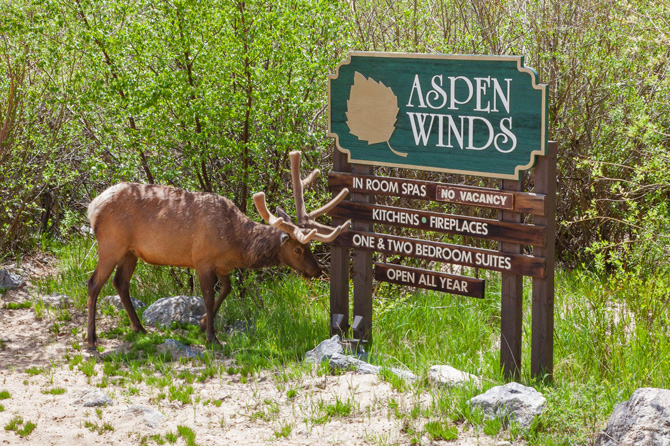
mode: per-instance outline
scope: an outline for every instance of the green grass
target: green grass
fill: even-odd
[[[63,388],[51,388],[53,389],[43,390],[42,392],[43,394],[60,395],[64,394],[67,391]]]
[[[523,440],[530,445],[559,444],[586,444],[603,428],[615,405],[625,400],[640,386],[670,388],[670,270],[660,268],[654,271],[632,271],[598,274],[583,269],[570,272],[557,269],[555,298],[554,381],[533,380],[530,376],[530,279],[524,282],[523,370],[519,381],[537,388],[547,399],[547,409],[528,432],[486,421],[470,411],[467,400],[488,388],[505,382],[499,365],[500,319],[500,278],[488,279],[485,299],[475,299],[430,292],[399,293],[399,288],[383,283],[377,288],[374,301],[373,343],[367,347],[374,363],[383,367],[382,377],[398,391],[434,394],[433,403],[426,407],[389,408],[389,416],[411,419],[406,431],[409,439],[429,433],[422,424],[439,420],[448,431],[452,423],[478,425],[478,431],[511,441]],[[233,275],[233,292],[219,310],[227,321],[253,320],[253,331],[226,333],[221,326],[216,326],[225,356],[235,358],[236,365],[224,368],[203,360],[187,361],[207,368],[201,373],[171,371],[181,363],[157,352],[156,346],[169,336],[189,345],[204,345],[204,337],[197,327],[172,326],[146,335],[131,333],[126,313],[114,312],[119,326],[99,335],[103,346],[107,337],[128,341],[130,352],[103,354],[103,375],[133,382],[145,379],[149,385],[161,390],[158,397],[191,404],[190,383],[204,381],[219,374],[239,375],[241,383],[251,382],[261,369],[295,370],[298,375],[307,373],[302,361],[304,353],[329,336],[328,281],[306,281],[294,275],[249,271],[243,279]],[[72,296],[79,311],[85,311],[86,281],[97,260],[90,240],[59,247],[57,251],[63,272],[56,278],[40,282],[44,292],[60,292]],[[140,264],[131,284],[131,295],[149,303],[166,296],[191,292],[178,287],[167,269]],[[435,364],[447,364],[483,378],[484,388],[436,389],[426,385],[427,370]],[[412,385],[387,372],[391,367],[408,368],[420,378]],[[312,417],[321,423],[347,412],[343,406],[332,410],[324,407]],[[78,354],[68,362],[71,368],[93,367]],[[244,285],[249,297],[241,300],[236,293]],[[108,283],[100,296],[116,293]],[[287,400],[297,396],[288,390]],[[154,376],[153,366],[161,371]]]
[[[111,424],[107,423],[98,424],[87,420],[84,422],[84,426],[92,432],[98,433],[98,435],[102,435],[108,432],[113,432],[115,429]]]
[[[274,432],[274,435],[276,439],[287,438],[289,437],[292,431],[292,426],[289,424],[283,424],[280,428]]]
[[[39,368],[34,366],[29,368],[28,368],[24,371],[28,374],[32,376],[35,376],[44,373],[46,370],[43,368]]]
[[[433,440],[438,441],[436,440],[449,441],[456,440],[458,437],[458,429],[456,426],[452,426],[446,425],[439,421],[433,421],[425,424],[424,428],[426,432],[431,438]]]
[[[177,428],[178,435],[182,437],[186,443],[187,446],[197,446],[195,439],[196,436],[194,432],[190,427],[182,425],[178,425]]]
[[[5,431],[13,431],[17,435],[23,438],[31,434],[37,426],[36,424],[29,421],[25,423],[21,416],[14,416],[4,428]]]
[[[9,391],[3,390],[4,391],[0,391],[0,400],[8,399],[11,397]]]
[[[12,310],[22,309],[26,309],[31,307],[31,302],[25,301],[27,302],[18,303],[12,302],[4,304],[3,308],[7,309]]]

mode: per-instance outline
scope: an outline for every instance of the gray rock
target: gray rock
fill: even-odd
[[[78,395],[78,398],[75,402],[75,404],[80,404],[86,407],[97,407],[102,406],[113,405],[112,399],[105,393],[97,389],[90,389],[82,392]]]
[[[528,387],[515,382],[500,386],[494,387],[484,393],[473,398],[469,401],[470,406],[474,408],[479,408],[487,418],[491,419],[497,417],[507,423],[510,419],[514,420],[524,429],[528,429],[535,417],[543,412],[546,407],[546,400],[541,393],[531,387]]]
[[[139,405],[133,405],[129,406],[125,413],[135,418],[141,418],[141,421],[147,426],[153,429],[158,427],[163,424],[166,418],[162,413],[152,408]]]
[[[238,320],[229,325],[226,325],[224,329],[230,335],[236,332],[243,333],[251,333],[251,334],[255,333],[255,325],[253,320]]]
[[[338,370],[353,370],[362,374],[378,374],[381,368],[368,363],[350,355],[346,355],[339,353],[333,353],[328,359],[329,366],[333,369]]]
[[[101,303],[113,306],[119,310],[124,310],[121,300],[119,295],[109,295],[111,296],[106,296],[101,299]],[[131,303],[135,309],[147,307],[145,303],[141,301],[136,299],[131,296]]]
[[[415,374],[407,370],[400,369],[393,367],[390,369],[392,373],[399,377],[408,381],[415,381],[417,378]]]
[[[185,324],[199,325],[200,319],[204,316],[206,311],[204,302],[201,298],[192,296],[175,296],[160,299],[148,307],[143,314],[143,318],[146,324],[157,326],[160,325],[168,326],[173,322]]]
[[[653,388],[640,388],[633,393],[630,399],[616,406],[604,431],[600,433],[596,441],[596,446],[626,446],[639,445],[670,446],[670,390]]]
[[[323,341],[314,349],[307,352],[304,357],[305,362],[314,364],[319,363],[325,360],[330,360],[334,354],[344,355],[344,349],[341,343],[341,339],[339,335],[335,335],[331,338]]]
[[[25,280],[20,276],[6,270],[0,270],[0,290],[15,289],[20,287],[25,284]]]
[[[467,384],[471,382],[477,386],[481,386],[481,380],[476,376],[459,370],[448,365],[435,365],[430,368],[428,375],[428,380],[434,385],[449,387],[458,387]]]
[[[379,374],[381,367],[370,364],[360,358],[367,358],[367,353],[363,352],[356,355],[350,355],[346,354],[339,335],[334,335],[333,337],[320,343],[315,349],[308,351],[305,355],[305,362],[314,364],[322,362],[327,362],[332,369],[343,371],[355,371],[362,374]],[[417,377],[411,372],[391,367],[390,371],[401,378],[413,381]]]
[[[173,358],[185,357],[190,358],[198,358],[202,356],[201,352],[180,342],[173,339],[166,339],[164,343],[158,346],[159,351],[165,351],[170,353]]]
[[[44,296],[39,296],[34,300],[42,302],[46,306],[56,309],[62,309],[70,307],[72,303],[72,298],[66,295],[58,293],[54,293]]]

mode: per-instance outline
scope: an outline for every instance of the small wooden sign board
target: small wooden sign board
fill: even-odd
[[[553,373],[554,256],[556,193],[556,142],[547,142],[547,86],[538,84],[536,73],[523,65],[523,58],[502,56],[461,56],[373,53],[352,53],[329,80],[329,128],[336,141],[333,172],[329,173],[329,185],[334,193],[348,187],[351,196],[329,213],[335,225],[351,218],[353,228],[337,237],[331,248],[331,318],[338,321],[330,326],[333,334],[343,334],[349,327],[349,277],[351,257],[353,261],[354,337],[370,340],[372,331],[372,280],[376,280],[478,298],[485,297],[485,283],[482,279],[374,261],[373,253],[430,260],[439,264],[461,265],[501,272],[501,366],[508,376],[520,373],[523,300],[523,276],[532,277],[531,375],[544,377]],[[373,175],[373,165],[388,166],[501,178],[500,190],[496,189]],[[374,204],[375,196],[389,196],[499,210],[498,220]],[[390,226],[499,241],[499,251],[374,232]],[[521,175],[533,167],[534,191],[521,191]],[[522,214],[532,214],[532,224],[522,223]],[[532,255],[521,253],[524,246],[532,250]]]
[[[480,279],[425,270],[416,268],[380,263],[375,263],[375,278],[376,280],[421,288],[465,296],[480,298],[484,298],[485,281]]]

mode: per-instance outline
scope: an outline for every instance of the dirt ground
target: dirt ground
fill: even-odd
[[[412,437],[407,433],[408,421],[398,417],[388,403],[401,409],[400,413],[409,413],[419,399],[426,405],[430,399],[430,394],[400,393],[376,376],[348,373],[336,376],[321,376],[316,371],[293,374],[278,370],[266,371],[245,380],[238,374],[221,373],[201,383],[194,381],[191,405],[159,397],[161,388],[140,382],[119,384],[110,379],[107,387],[97,388],[103,379],[102,362],[95,365],[96,374],[90,379],[76,367],[71,368],[67,358],[81,353],[86,361],[90,356],[85,349],[76,350],[77,341],[81,344],[86,322],[83,311],[71,308],[72,321],[60,322],[59,335],[52,330],[54,314],[37,321],[34,308],[9,309],[4,306],[11,302],[21,303],[33,299],[36,291],[29,279],[54,272],[53,262],[46,258],[22,263],[22,275],[29,280],[26,286],[6,292],[0,301],[0,392],[9,391],[9,398],[0,399],[0,444],[65,445],[153,445],[170,438],[168,434],[177,433],[177,426],[188,426],[195,434],[195,443],[199,445],[248,445],[271,444],[294,445],[376,445],[411,444]],[[472,430],[460,433],[456,441],[433,441],[424,434],[421,444],[476,445],[492,446],[508,444]],[[114,403],[100,408],[83,406],[78,400],[81,393],[92,389],[102,390]],[[324,408],[338,402],[351,402],[351,414],[343,416],[336,414],[319,423],[312,422],[324,413]],[[128,409],[137,405],[158,411],[166,418],[155,427],[150,427],[141,415]],[[6,428],[17,416],[36,425],[35,429],[23,438],[14,431]],[[127,347],[118,341],[102,339],[106,352]],[[100,315],[98,333],[108,324],[116,324],[114,318]],[[50,394],[49,389],[66,389],[63,394]],[[25,372],[35,367],[45,369],[37,374]],[[176,445],[187,444],[185,438],[177,436]],[[221,357],[220,361],[232,365],[233,359]],[[174,377],[173,382],[178,385],[185,385],[182,379]]]

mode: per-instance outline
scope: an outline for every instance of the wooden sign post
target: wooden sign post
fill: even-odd
[[[523,298],[523,276],[533,277],[531,374],[538,377],[553,374],[553,315],[556,184],[556,143],[546,143],[547,89],[519,57],[352,53],[329,81],[329,133],[336,138],[333,172],[329,174],[329,184],[334,194],[346,187],[351,192],[349,201],[343,201],[329,213],[336,225],[349,218],[353,226],[333,242],[331,258],[331,333],[344,335],[351,327],[357,339],[370,340],[372,332],[372,292],[374,280],[483,299],[486,282],[478,278],[373,261],[373,252],[501,272],[501,366],[508,376],[518,375],[521,368]],[[373,175],[373,165],[388,166],[501,178],[500,190]],[[375,196],[389,196],[499,210],[497,220],[375,204]],[[498,241],[498,251],[374,232],[379,226],[391,226]],[[349,320],[349,249],[353,249],[353,320]],[[521,191],[521,174],[534,166],[534,192]],[[523,223],[523,214],[531,214],[533,223]]]

